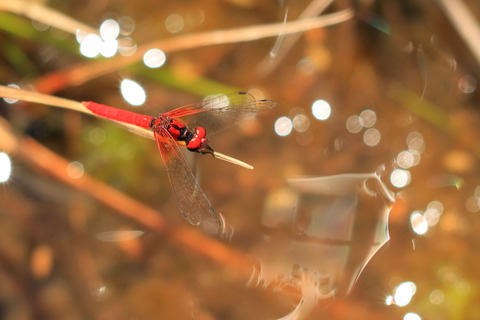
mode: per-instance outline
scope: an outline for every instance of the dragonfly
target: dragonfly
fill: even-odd
[[[225,230],[225,222],[222,215],[214,209],[198,182],[182,154],[180,147],[186,147],[189,151],[202,154],[209,154],[215,157],[251,169],[252,167],[240,161],[217,152],[210,147],[207,133],[215,133],[224,129],[249,114],[253,114],[276,107],[276,102],[267,99],[257,100],[250,94],[245,92],[237,92],[233,93],[209,96],[200,103],[183,106],[155,116],[146,115],[112,107],[89,101],[81,102],[85,107],[97,116],[118,122],[130,124],[142,128],[151,130],[163,160],[175,199],[182,215],[191,224],[197,226],[202,224],[204,229],[211,232],[223,234]]]

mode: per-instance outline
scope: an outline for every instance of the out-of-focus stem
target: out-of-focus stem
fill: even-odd
[[[69,33],[76,34],[77,30],[87,33],[97,33],[97,30],[66,15],[60,12],[43,5],[40,3],[35,1],[17,0],[0,0],[0,10],[12,12],[38,21],[54,27]]]
[[[464,40],[466,44],[471,50],[477,61],[480,65],[480,26],[478,21],[467,6],[460,0],[437,0],[446,15],[450,20],[457,30],[459,34]]]

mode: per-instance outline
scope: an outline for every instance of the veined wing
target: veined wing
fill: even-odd
[[[156,142],[161,154],[173,191],[176,200],[180,210],[186,220],[193,225],[202,225],[203,229],[211,233],[223,234],[225,229],[223,217],[214,210],[210,202],[201,188],[194,175],[185,160],[176,142],[167,130],[163,129],[159,132],[154,132]]]
[[[255,100],[251,94],[244,92],[236,92],[229,94],[219,94],[206,97],[203,102],[178,108],[166,113],[165,115],[174,118],[180,118],[191,130],[197,126],[202,126],[207,130],[207,134],[218,132],[234,124],[249,115],[276,107],[276,102],[264,99],[260,100]]]

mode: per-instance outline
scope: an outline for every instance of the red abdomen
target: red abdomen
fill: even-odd
[[[89,101],[87,102],[81,102],[85,107],[95,114],[102,117],[113,120],[131,124],[144,128],[150,129],[153,117],[132,112],[108,106]]]

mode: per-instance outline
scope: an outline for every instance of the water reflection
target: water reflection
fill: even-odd
[[[379,172],[368,174],[349,174],[321,177],[296,178],[288,180],[288,187],[281,188],[267,198],[261,222],[265,228],[263,243],[257,248],[256,255],[260,258],[261,266],[250,282],[260,285],[292,286],[301,293],[301,300],[291,314],[281,319],[298,319],[315,307],[319,299],[348,294],[366,264],[389,239],[387,224],[390,207],[394,200],[394,196],[381,181]]]

